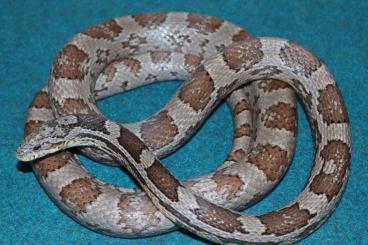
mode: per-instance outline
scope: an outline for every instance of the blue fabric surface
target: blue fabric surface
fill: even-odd
[[[27,166],[15,160],[14,150],[23,138],[23,126],[26,110],[35,93],[46,84],[52,62],[57,52],[71,36],[85,27],[112,17],[145,12],[168,11],[187,11],[217,16],[236,23],[257,36],[277,36],[296,41],[311,50],[325,61],[334,75],[343,94],[351,121],[353,138],[353,156],[350,179],[345,193],[338,207],[330,219],[318,230],[299,244],[368,244],[367,209],[367,175],[368,102],[367,98],[368,86],[368,1],[231,1],[163,1],[144,0],[138,1],[45,1],[41,0],[25,1],[2,1],[0,5],[0,97],[1,104],[0,125],[0,244],[141,244],[204,244],[205,242],[180,231],[143,239],[118,239],[92,232],[75,222],[56,207],[39,185],[32,173],[23,173]],[[222,104],[188,144],[164,160],[165,165],[181,180],[213,170],[224,159],[231,146],[232,130],[231,116],[226,104]],[[299,105],[299,125],[297,149],[292,165],[283,181],[269,196],[245,212],[256,213],[268,211],[278,208],[292,200],[303,187],[308,177],[313,156],[311,132],[304,112]],[[98,105],[106,115],[116,120],[133,121],[144,118],[156,111],[169,99],[180,83],[172,82],[149,86],[101,101]],[[97,176],[111,183],[133,187],[133,182],[120,170],[100,165],[83,158],[85,165]],[[144,98],[143,106],[137,109],[136,104]]]

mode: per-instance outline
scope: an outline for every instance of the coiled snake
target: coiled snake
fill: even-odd
[[[85,171],[71,153],[62,152],[43,159],[33,165],[42,185],[58,204],[72,217],[91,228],[111,235],[122,236],[153,235],[173,228],[173,224],[166,218],[200,236],[218,243],[289,243],[299,240],[317,228],[328,216],[335,207],[345,186],[351,154],[350,130],[346,111],[338,89],[332,76],[322,62],[307,50],[289,41],[275,38],[251,38],[248,33],[228,22],[212,17],[183,13],[163,13],[159,14],[144,14],[119,18],[89,28],[74,37],[62,50],[55,61],[49,83],[49,92],[45,89],[38,94],[31,106],[26,126],[26,134],[30,134],[17,152],[18,159],[29,161],[74,146],[91,146],[101,149],[97,154],[90,149],[83,149],[89,156],[111,162],[110,156],[128,169],[154,203],[149,203],[144,193],[111,186],[96,179]],[[253,81],[262,79],[277,79],[255,82],[235,92],[229,100],[233,107],[236,129],[233,149],[226,162],[212,173],[185,183],[180,182],[163,167],[157,158],[172,151],[195,131],[212,109],[231,92]],[[292,153],[296,128],[295,105],[293,94],[285,83],[289,84],[301,98],[313,128],[315,143],[315,157],[312,172],[307,185],[295,200],[282,209],[262,215],[244,215],[225,208],[241,208],[265,194],[276,184],[286,169]],[[146,121],[128,125],[120,125],[101,116],[94,103],[94,95],[102,97],[156,80],[190,77],[166,106]],[[280,92],[277,103],[271,103],[268,92]],[[41,123],[52,119],[51,107],[58,119],[40,127]],[[136,219],[136,227],[121,211],[131,212],[131,219]],[[144,224],[139,224],[139,217],[149,217]],[[255,146],[249,152],[244,149],[247,144]],[[132,76],[137,80],[144,78],[145,82],[133,83]],[[257,96],[248,100],[251,93]],[[252,126],[261,126],[255,130]]]

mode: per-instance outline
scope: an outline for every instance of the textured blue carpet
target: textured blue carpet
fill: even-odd
[[[18,163],[14,156],[14,150],[23,139],[23,125],[26,109],[35,93],[46,84],[50,67],[57,52],[73,34],[90,25],[112,17],[144,12],[165,11],[187,11],[217,16],[235,22],[255,35],[262,36],[278,36],[296,41],[313,51],[325,61],[335,76],[346,102],[353,130],[353,159],[350,178],[346,191],[335,213],[319,230],[306,239],[301,244],[368,244],[367,209],[367,159],[368,117],[367,102],[368,82],[368,1],[223,1],[202,1],[190,2],[186,0],[166,1],[143,0],[139,1],[50,1],[36,0],[30,1],[2,0],[0,6],[0,99],[1,103],[0,126],[0,244],[143,244],[200,244],[204,242],[179,231],[146,239],[117,239],[93,232],[79,225],[58,209],[42,190],[32,173],[25,173],[27,166]],[[227,106],[223,103],[192,140],[177,152],[163,161],[181,180],[210,171],[224,159],[230,147],[232,134],[231,119]],[[293,199],[304,185],[309,173],[313,154],[310,130],[303,110],[298,111],[300,122],[297,149],[292,166],[281,184],[265,200],[246,211],[253,213],[269,211],[280,207]],[[116,120],[133,121],[145,118],[160,108],[175,91],[179,82],[154,85],[111,98],[98,103],[103,112]],[[84,159],[87,168],[99,177],[110,182],[125,186],[135,186],[122,171],[96,164]],[[135,108],[136,103],[143,98],[145,107]]]

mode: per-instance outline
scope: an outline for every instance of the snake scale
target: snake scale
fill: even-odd
[[[99,181],[86,172],[71,152],[61,152],[42,159],[33,165],[40,182],[59,206],[75,219],[91,228],[110,235],[123,236],[152,235],[174,228],[170,221],[216,243],[258,244],[291,243],[301,239],[319,227],[336,206],[346,183],[351,155],[350,128],[342,97],[330,72],[318,58],[297,44],[278,38],[252,38],[242,29],[230,23],[213,17],[184,13],[160,13],[156,14],[143,14],[114,19],[87,29],[74,37],[61,51],[55,61],[49,81],[49,88],[41,91],[34,100],[29,111],[26,127],[26,140],[17,151],[18,159],[28,161],[74,146],[88,146],[100,149],[97,154],[90,148],[82,148],[90,157],[110,163],[114,160],[125,166],[138,182],[145,192],[115,187]],[[223,165],[210,174],[181,183],[165,169],[157,158],[170,153],[190,137],[214,107],[234,90],[229,99],[235,119],[234,143],[232,151]],[[309,117],[314,133],[315,156],[312,171],[306,187],[290,204],[276,211],[260,215],[245,215],[226,208],[241,208],[261,197],[273,187],[285,172],[292,155],[296,129],[295,104],[293,93],[286,84],[292,87],[301,99]],[[157,80],[165,80],[170,78],[188,79],[162,110],[143,122],[122,125],[107,119],[100,114],[94,103],[95,98],[106,96]],[[149,225],[130,226],[121,211],[132,212],[129,207],[136,211],[133,215],[149,217]],[[278,102],[273,103],[266,97],[279,92]],[[135,77],[138,81],[145,77],[144,81],[134,83],[125,79]],[[176,68],[167,65],[175,60],[179,61]],[[147,70],[145,62],[159,71]],[[58,119],[41,125],[54,117],[51,108]],[[114,75],[120,81],[113,85]],[[246,145],[253,146],[247,151]],[[148,202],[147,193],[152,202]]]

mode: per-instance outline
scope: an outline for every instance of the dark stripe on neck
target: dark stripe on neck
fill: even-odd
[[[100,136],[88,133],[82,133],[78,135],[80,136],[78,137],[84,138],[84,137],[93,139],[101,142],[107,146],[107,148],[101,147],[102,148],[98,148],[103,151],[109,155],[115,160],[126,168],[134,178],[138,181],[141,186],[146,182],[141,176],[135,166],[130,161],[123,151],[122,151],[116,146],[108,140]],[[131,155],[130,157],[134,159]]]

